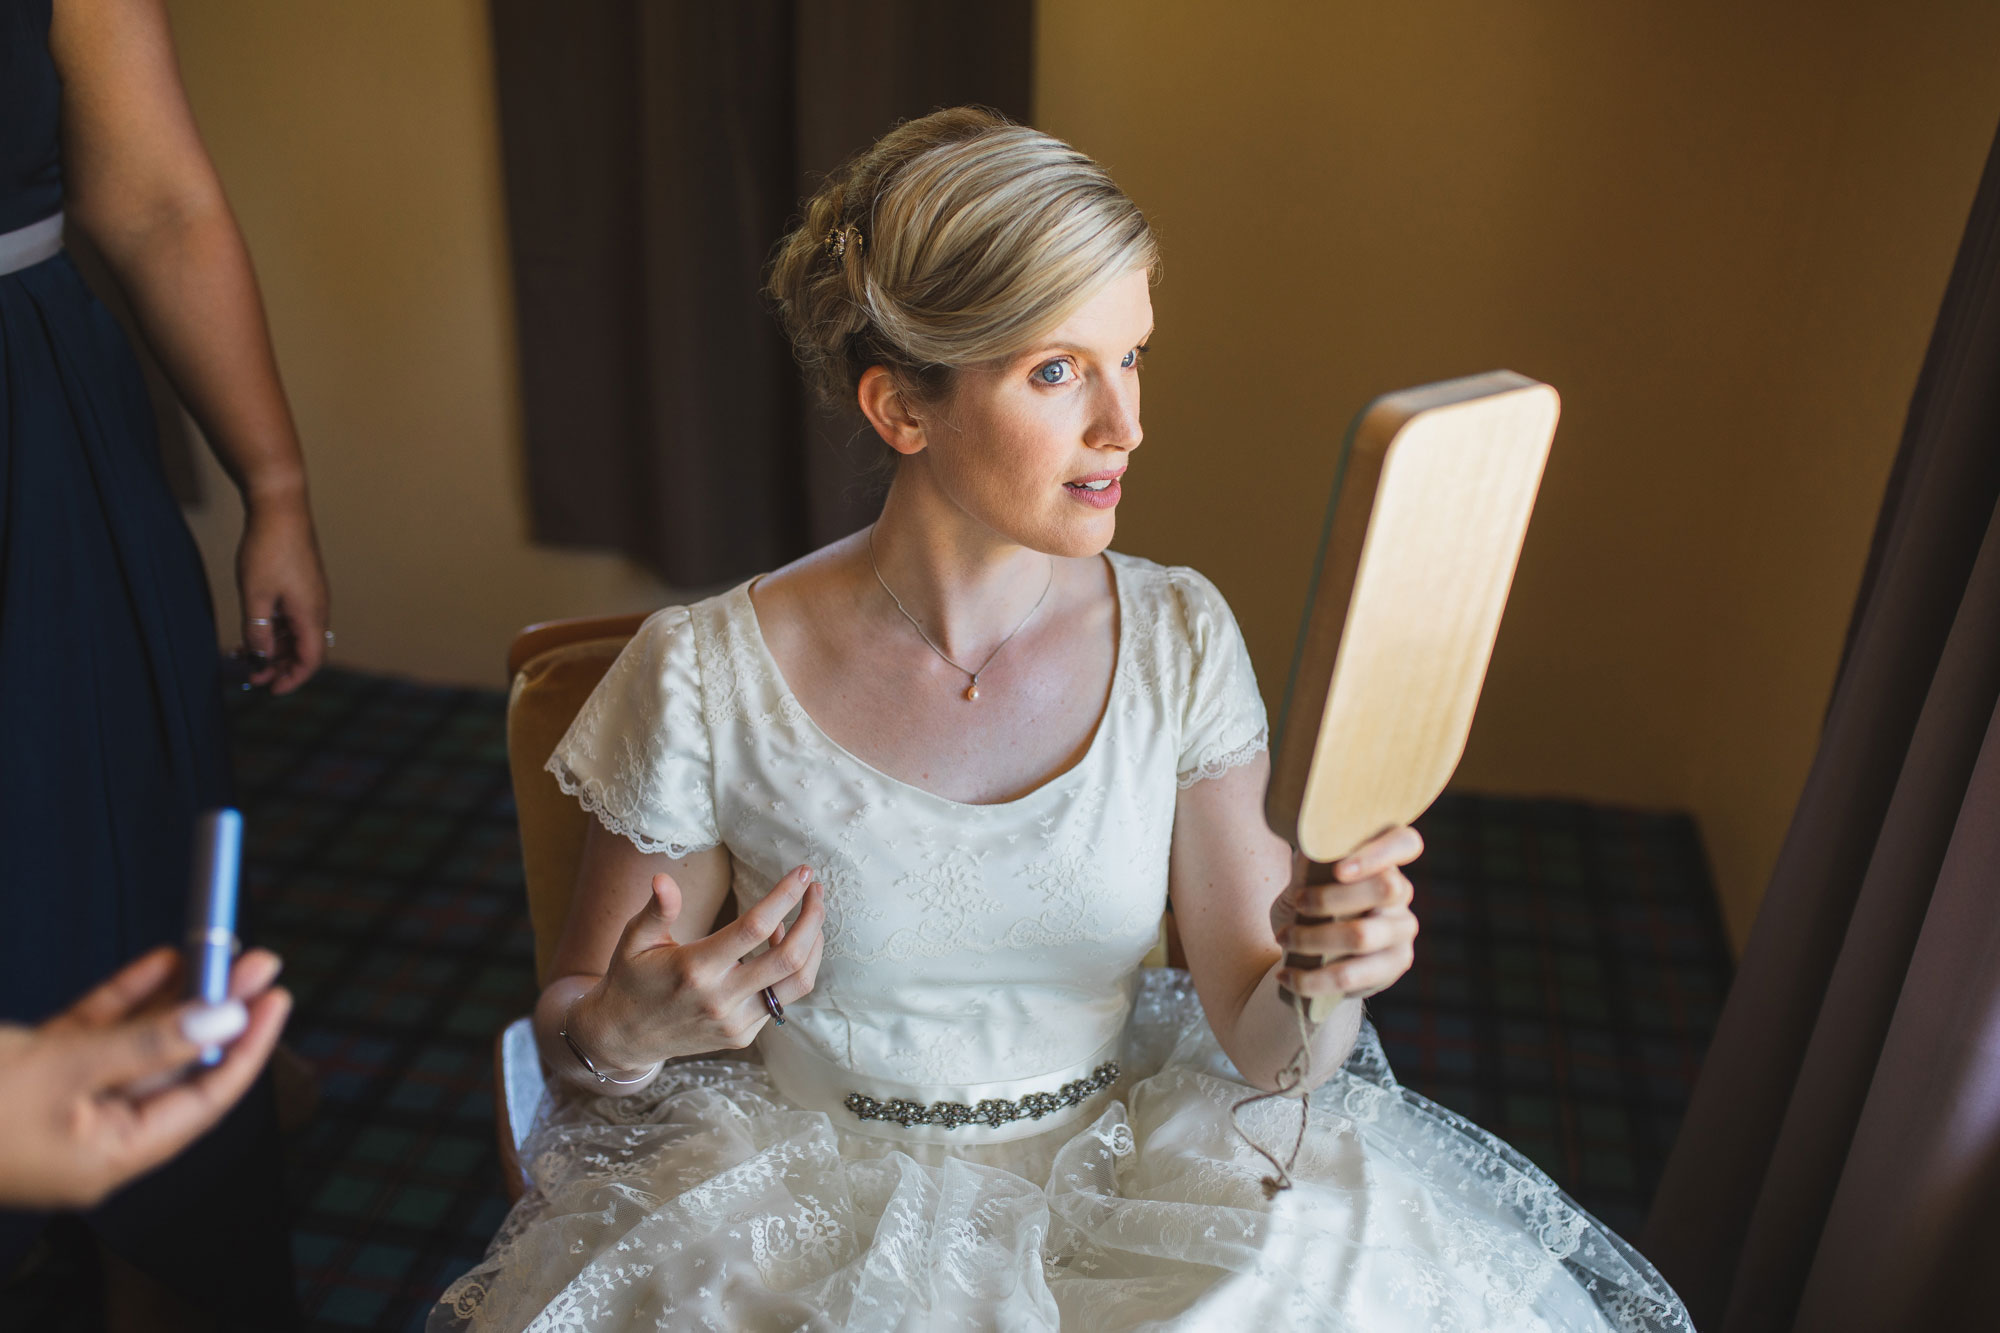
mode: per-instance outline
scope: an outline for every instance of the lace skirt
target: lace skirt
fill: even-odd
[[[854,1134],[786,1103],[753,1059],[711,1059],[673,1066],[640,1096],[615,1099],[549,1098],[523,1152],[533,1181],[479,1265],[444,1293],[430,1330],[1039,1330],[1043,1329],[1638,1330],[1692,1329],[1682,1304],[1653,1268],[1508,1145],[1397,1083],[1368,1024],[1345,1066],[1314,1093],[1293,1187],[1267,1202],[1260,1180],[1270,1169],[1233,1131],[1228,1108],[1248,1093],[1208,1029],[1184,972],[1146,972],[1109,1101],[1090,1123],[1015,1142],[958,1150]],[[1265,1101],[1244,1114],[1263,1143],[1289,1145],[1298,1130],[1298,1103]]]

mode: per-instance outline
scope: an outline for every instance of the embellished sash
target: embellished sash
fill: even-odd
[[[780,1091],[800,1108],[825,1112],[839,1130],[900,1141],[960,1144],[1007,1142],[1047,1132],[1095,1114],[1119,1073],[1116,1035],[1085,1060],[1029,1077],[978,1083],[939,1084],[913,1083],[858,1074],[820,1055],[804,1036],[767,1026],[757,1043],[767,1070]]]

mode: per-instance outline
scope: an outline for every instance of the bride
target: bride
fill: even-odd
[[[1504,1144],[1394,1082],[1360,1003],[1411,966],[1413,830],[1388,831],[1309,886],[1263,821],[1267,725],[1246,649],[1226,603],[1203,576],[1107,551],[1140,439],[1140,379],[1158,254],[1144,218],[1099,167],[1063,143],[983,112],[959,108],[903,124],[827,181],[776,258],[769,287],[808,378],[833,401],[856,404],[895,459],[887,502],[873,527],[716,597],[654,614],[614,665],[548,763],[596,817],[536,1028],[553,1091],[524,1150],[534,1182],[480,1265],[445,1293],[432,1329],[1686,1329],[1686,1312],[1652,1267]],[[1278,1079],[1301,1033],[1282,991],[1347,997],[1311,1038],[1312,1097],[1286,1189],[1249,1140],[1286,1149],[1300,1133],[1296,1099],[1230,1108]],[[1171,898],[1189,971],[1140,968]],[[1293,969],[1286,950],[1329,960]],[[713,927],[731,894],[742,914]]]

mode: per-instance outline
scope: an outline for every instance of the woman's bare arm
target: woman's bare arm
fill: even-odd
[[[640,851],[593,819],[587,831],[575,894],[534,1019],[539,1048],[548,1067],[577,1086],[598,1093],[631,1093],[646,1082],[605,1084],[584,1067],[561,1034],[565,1029],[609,1078],[640,1080],[663,1059],[747,1044],[768,1018],[757,992],[769,985],[782,1004],[810,992],[820,959],[823,893],[804,866],[793,871],[735,922],[717,932],[713,926],[731,886],[730,857],[721,845],[680,859]],[[788,928],[783,922],[795,908],[798,915]]]
[[[668,873],[682,889],[681,918],[691,939],[708,934],[728,890],[730,873],[727,850],[720,846],[680,859],[640,852],[628,839],[607,830],[594,817],[589,823],[569,911],[551,964],[551,980],[536,1005],[535,1030],[545,1065],[583,1086],[601,1086],[577,1061],[559,1034],[571,1005],[602,980],[613,951],[628,923],[647,903],[654,874]],[[586,1046],[596,1060],[600,1049],[608,1062],[616,1054],[606,1047]],[[617,1078],[632,1074],[607,1068]]]
[[[243,496],[247,521],[238,560],[246,644],[274,660],[256,679],[282,694],[304,682],[322,661],[329,602],[310,517],[303,459],[280,381],[249,256],[187,104],[161,0],[54,0],[50,45],[61,79],[66,214],[93,240],[123,288],[150,346]],[[270,627],[246,622],[280,617],[289,622],[293,643],[278,643]]]
[[[1344,1060],[1360,1031],[1361,997],[1383,989],[1408,969],[1416,924],[1408,910],[1409,883],[1397,867],[1414,859],[1422,844],[1411,829],[1392,830],[1342,864],[1341,884],[1308,887],[1299,881],[1303,865],[1264,822],[1263,799],[1270,775],[1268,756],[1185,788],[1178,798],[1170,864],[1170,891],[1178,928],[1197,993],[1219,1042],[1248,1082],[1269,1090],[1298,1046],[1298,1020],[1280,992],[1281,981],[1302,992],[1348,995],[1316,1033],[1313,1045],[1313,1084],[1322,1080]],[[1329,965],[1294,975],[1288,972],[1278,930],[1304,932],[1285,941],[1295,950],[1332,955]],[[1292,927],[1292,914],[1302,905],[1307,915],[1354,916],[1327,926]]]

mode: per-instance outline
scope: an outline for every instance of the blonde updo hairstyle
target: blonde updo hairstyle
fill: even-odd
[[[767,289],[809,385],[833,407],[853,410],[862,373],[880,364],[917,404],[939,404],[950,392],[954,371],[1012,356],[1060,324],[1110,282],[1135,269],[1157,270],[1157,247],[1143,215],[1096,163],[1059,140],[982,109],[961,106],[903,123],[830,175],[775,253]]]

